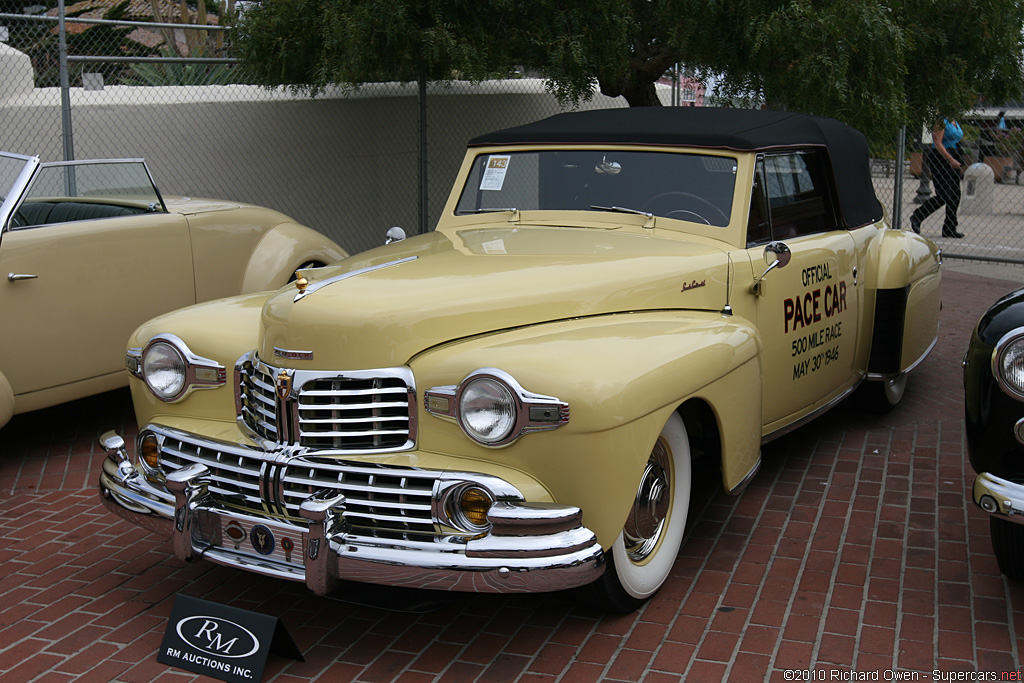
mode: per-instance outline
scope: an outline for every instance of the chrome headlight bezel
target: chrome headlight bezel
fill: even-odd
[[[194,354],[180,338],[170,333],[161,333],[151,338],[143,348],[129,348],[126,354],[126,366],[130,374],[143,381],[153,396],[164,403],[174,403],[186,399],[194,390],[218,388],[226,383],[226,368],[213,360]],[[155,386],[150,376],[152,372],[147,371],[147,361],[154,353],[166,352],[181,365],[180,379],[169,386],[167,390],[161,390]]]
[[[568,422],[570,415],[569,404],[555,397],[538,394],[525,390],[510,374],[496,368],[482,368],[472,372],[464,378],[460,384],[434,387],[424,393],[424,408],[429,414],[456,422],[473,441],[486,447],[497,448],[508,446],[527,433],[557,429]],[[473,398],[473,390],[479,387],[489,387],[496,398],[507,400],[510,413],[498,434],[482,435],[467,415],[467,402]]]
[[[1008,395],[1017,400],[1024,401],[1024,327],[1018,327],[1003,335],[996,344],[992,353],[991,370],[998,386]]]

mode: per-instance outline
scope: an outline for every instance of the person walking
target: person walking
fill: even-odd
[[[922,221],[945,204],[945,217],[942,228],[942,237],[963,238],[963,233],[957,231],[958,223],[957,214],[961,197],[961,171],[963,160],[959,145],[963,137],[963,130],[955,119],[945,119],[933,127],[933,145],[925,152],[925,162],[928,166],[935,189],[934,195],[923,203],[911,214],[910,223],[913,232],[920,234]]]

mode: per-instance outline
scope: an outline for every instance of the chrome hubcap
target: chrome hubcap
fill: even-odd
[[[906,386],[907,376],[905,375],[900,375],[900,376],[885,381],[885,390],[888,398],[891,403],[897,403],[901,398]]]
[[[669,512],[671,499],[671,456],[667,444],[660,437],[651,454],[640,483],[635,500],[625,524],[623,533],[627,554],[633,562],[641,562],[653,553],[660,541]]]

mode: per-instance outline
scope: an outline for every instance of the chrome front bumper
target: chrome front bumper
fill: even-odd
[[[104,461],[99,484],[101,500],[109,511],[148,530],[171,539],[176,557],[186,561],[201,559],[263,575],[303,582],[319,596],[333,592],[340,580],[444,590],[482,592],[544,592],[571,588],[595,581],[605,570],[603,551],[594,533],[582,525],[582,510],[571,506],[503,500],[492,504],[487,515],[490,527],[487,533],[465,540],[443,535],[432,541],[375,538],[354,533],[346,518],[346,497],[334,491],[318,491],[301,502],[300,513],[307,526],[239,511],[210,493],[210,470],[203,464],[193,464],[166,474],[166,487],[153,483],[129,460],[121,438],[108,432],[100,440],[108,455]],[[269,539],[269,546],[256,539]]]
[[[984,471],[976,477],[973,488],[973,497],[976,504],[991,515],[1000,517],[1019,524],[1024,524],[1024,484],[1015,483]]]

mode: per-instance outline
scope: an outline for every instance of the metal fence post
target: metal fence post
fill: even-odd
[[[905,156],[905,144],[906,126],[900,128],[898,136],[897,145],[895,179],[893,205],[893,223],[892,227],[897,230],[901,229],[902,217],[903,195],[904,162]]]
[[[71,116],[67,46],[65,18],[65,0],[58,0],[58,10],[59,60],[61,100],[64,161],[74,160],[74,149]],[[68,195],[74,196],[73,188],[68,188]]]
[[[419,166],[419,217],[418,234],[425,234],[428,230],[428,179],[427,112],[427,81],[425,75],[421,74],[418,80],[418,124],[419,140],[418,144]]]

